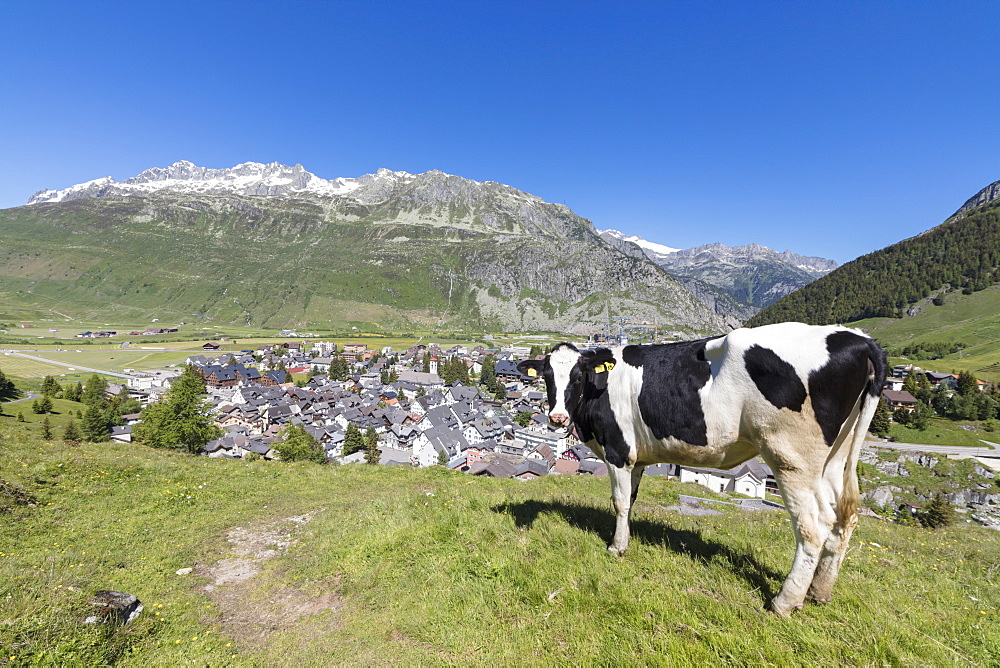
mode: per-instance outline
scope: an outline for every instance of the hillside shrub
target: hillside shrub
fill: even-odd
[[[919,516],[919,521],[924,528],[934,529],[951,525],[954,520],[953,510],[950,503],[946,500],[942,494],[938,493]]]
[[[321,444],[303,427],[299,425],[290,425],[285,431],[281,440],[277,442],[273,446],[280,456],[282,461],[292,462],[301,461],[309,461],[320,464],[325,463],[327,459],[325,451]]]

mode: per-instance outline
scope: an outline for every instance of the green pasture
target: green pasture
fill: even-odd
[[[76,412],[85,412],[87,408],[86,404],[60,399],[53,399],[53,412],[48,414],[36,414],[32,412],[32,400],[27,400],[0,404],[0,425],[6,425],[10,427],[28,431],[36,435],[40,435],[42,427],[42,421],[47,418],[55,438],[59,438],[62,434],[61,430],[72,418],[80,426],[80,419]],[[24,418],[24,423],[16,423],[16,417],[19,412]],[[65,386],[70,383],[64,382]]]
[[[918,343],[963,343],[967,346],[960,352],[948,355],[941,359],[915,362],[925,368],[949,372],[965,370],[973,372],[982,379],[992,382],[1000,382],[1000,284],[969,295],[950,293],[945,295],[942,307],[925,302],[916,316],[897,319],[891,318],[874,318],[851,323],[855,326],[864,327],[884,345],[900,347]]]
[[[1000,442],[1000,432],[989,432],[982,429],[980,423],[964,421],[956,422],[940,417],[932,417],[926,430],[918,430],[904,425],[892,424],[890,430],[890,434],[894,441],[915,444],[980,447],[984,446],[980,439],[995,442]]]
[[[750,665],[995,665],[1000,652],[1000,533],[965,524],[932,532],[865,517],[856,531],[832,604],[807,607],[785,620],[761,609],[777,591],[790,565],[795,541],[783,512],[687,516],[674,511],[679,495],[700,489],[655,477],[644,481],[633,517],[633,545],[622,559],[605,552],[613,524],[606,479],[558,475],[527,482],[476,478],[439,469],[291,464],[198,458],[118,443],[74,446],[34,439],[24,425],[0,425],[0,648],[11,665]],[[134,593],[146,609],[125,629],[82,624],[94,592],[105,588]],[[255,544],[272,558],[255,558],[256,575],[243,581],[220,581],[218,575]]]
[[[79,372],[70,372],[66,367],[11,355],[0,355],[0,368],[6,375],[24,378],[41,378],[47,375],[54,375]]]

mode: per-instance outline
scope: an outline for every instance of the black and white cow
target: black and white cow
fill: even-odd
[[[623,554],[629,542],[629,516],[645,466],[661,462],[727,469],[760,454],[772,469],[793,523],[797,544],[792,568],[770,609],[783,616],[801,608],[806,598],[820,603],[829,601],[851,534],[856,525],[859,496],[856,468],[860,447],[879,399],[886,372],[886,353],[861,331],[842,327],[785,323],[737,330],[724,336],[694,341],[651,345],[633,345],[581,350],[568,343],[558,344],[546,358],[521,362],[517,368],[529,375],[541,375],[546,383],[550,420],[556,425],[573,425],[579,438],[607,462],[617,520],[611,553]]]

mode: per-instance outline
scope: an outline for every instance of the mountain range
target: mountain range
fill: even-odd
[[[599,233],[604,240],[627,253],[631,246],[676,278],[703,302],[718,313],[734,316],[744,321],[761,309],[838,267],[835,261],[822,258],[804,256],[788,251],[779,252],[758,244],[730,247],[717,242],[688,249],[675,249],[614,230],[605,230]]]
[[[0,302],[43,311],[54,310],[84,319],[196,318],[271,328],[357,326],[362,329],[465,329],[595,331],[611,316],[658,323],[669,332],[684,335],[720,332],[739,324],[736,319],[712,311],[649,258],[624,253],[601,238],[592,223],[566,208],[499,183],[473,181],[434,170],[418,175],[384,169],[357,178],[321,179],[297,165],[245,163],[230,169],[206,169],[185,161],[149,170],[120,183],[108,177],[64,189],[35,192],[26,206],[0,211],[0,231],[6,243],[0,253]]]

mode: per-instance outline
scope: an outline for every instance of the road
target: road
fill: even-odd
[[[903,450],[909,450],[952,455],[963,455],[967,457],[983,457],[1000,458],[1000,450],[998,445],[985,441],[983,447],[961,446],[931,445],[866,440],[865,445],[872,447],[879,447]]]
[[[28,393],[24,398],[16,399],[3,403],[4,407],[5,406],[17,403],[24,402],[36,399],[41,397],[41,394],[32,393]],[[1,408],[0,412],[2,412]]]
[[[53,360],[48,358],[44,358],[8,350],[5,354],[17,356],[33,360],[66,367],[74,370],[91,372],[99,374],[108,375],[123,378],[129,378],[126,374],[99,369],[96,369]]]

